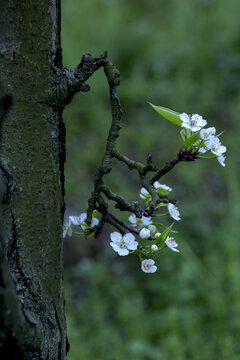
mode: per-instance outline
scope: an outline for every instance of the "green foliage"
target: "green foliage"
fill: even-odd
[[[170,109],[163,107],[154,105],[150,103],[149,103],[157,113],[158,113],[168,120],[176,125],[181,127],[182,122],[179,117],[180,114]]]
[[[176,128],[165,121],[160,121],[159,115],[153,112],[145,101],[160,104],[189,114],[198,113],[207,119],[209,125],[225,131],[221,139],[228,150],[225,170],[214,160],[198,160],[190,164],[181,163],[161,181],[173,188],[172,196],[180,201],[178,205],[182,219],[178,227],[179,255],[166,249],[158,256],[154,254],[159,270],[154,274],[145,274],[129,259],[116,257],[109,246],[109,235],[106,231],[99,240],[72,240],[66,244],[66,280],[68,329],[71,346],[69,359],[105,360],[166,360],[174,358],[178,360],[238,360],[240,351],[239,346],[240,289],[239,266],[240,252],[238,231],[240,214],[239,201],[239,167],[240,59],[239,24],[240,2],[235,0],[174,0],[168,1],[149,0],[99,0],[75,2],[71,0],[63,3],[63,36],[64,64],[69,67],[74,67],[79,63],[81,54],[89,52],[97,56],[106,49],[121,74],[120,98],[123,109],[123,125],[118,142],[119,148],[129,156],[144,161],[147,153],[153,153],[153,162],[160,166],[174,157],[183,142],[176,132]],[[67,129],[66,200],[71,214],[85,211],[96,168],[101,160],[111,118],[107,85],[100,70],[88,81],[92,88],[91,93],[78,95],[64,113]],[[108,185],[116,192],[132,201],[137,199],[140,188],[136,175],[121,164],[108,179]],[[72,264],[80,261],[78,266]]]
[[[82,358],[103,360],[108,359],[170,360],[174,357],[179,360],[214,360],[238,359],[240,348],[239,342],[240,330],[239,321],[240,309],[239,305],[240,283],[238,271],[240,251],[235,223],[239,218],[239,208],[233,206],[230,211],[224,226],[220,229],[216,229],[204,237],[201,233],[192,235],[201,246],[197,251],[189,239],[181,241],[181,256],[173,254],[166,249],[166,253],[158,258],[158,272],[154,274],[144,274],[140,270],[135,271],[136,264],[129,259],[121,259],[110,252],[93,259],[83,258],[78,265],[70,268],[66,271],[67,295],[68,333],[71,344],[70,359],[77,360]],[[205,252],[203,260],[201,257],[201,249]]]
[[[170,236],[171,231],[174,224],[173,222],[171,225],[162,232],[160,237],[156,240],[156,245],[160,246],[159,247],[163,245],[168,236]]]
[[[191,136],[185,140],[183,144],[185,148],[186,147],[187,148],[192,146],[192,145],[198,141],[200,133],[199,135],[199,131],[198,133],[196,133]]]

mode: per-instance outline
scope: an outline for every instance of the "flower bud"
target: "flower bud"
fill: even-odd
[[[156,226],[154,225],[149,225],[148,228],[150,231],[150,233],[154,234],[157,230]]]
[[[146,239],[150,237],[150,230],[146,228],[143,228],[140,232],[139,234],[142,239]]]

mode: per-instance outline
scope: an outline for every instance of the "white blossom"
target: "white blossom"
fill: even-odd
[[[202,129],[200,132],[200,138],[204,140],[208,140],[214,136],[215,136],[216,132],[216,128],[214,127],[209,127],[211,128]]]
[[[93,219],[92,217],[92,221],[90,227],[93,227],[98,225],[99,223],[99,219],[98,219],[94,217]]]
[[[158,267],[154,265],[155,263],[156,262],[152,259],[146,259],[142,261],[141,266],[142,271],[146,273],[152,273],[156,272],[157,268]]]
[[[141,218],[137,218],[135,214],[131,214],[128,219],[129,219],[129,221],[133,224],[137,224],[147,226],[151,224],[152,222],[151,217],[147,217],[143,216]]]
[[[177,252],[179,252],[179,250],[175,248],[179,245],[174,241],[175,240],[171,237],[167,237],[166,241],[165,239],[165,243],[172,251]]]
[[[161,236],[161,234],[162,233],[158,232],[155,234],[155,238],[157,238]]]
[[[208,150],[212,150],[211,151],[214,155],[219,156],[226,152],[227,148],[221,144],[221,143],[218,137],[213,137],[211,138],[205,142],[205,144]]]
[[[130,223],[135,224],[137,223],[137,219],[136,215],[132,213],[129,217],[128,220],[129,218]]]
[[[181,126],[194,132],[198,131],[207,124],[207,121],[202,118],[203,117],[197,114],[189,115],[185,113],[181,113],[183,114],[180,114],[180,118],[182,121],[182,122]]]
[[[222,154],[223,155],[218,156],[217,159],[222,166],[225,167],[225,164],[226,156]]]
[[[138,243],[135,239],[134,235],[133,235],[130,233],[128,233],[123,236],[119,233],[118,232],[114,232],[110,235],[112,242],[111,241],[110,244],[114,250],[115,251],[121,256],[125,256],[129,254],[129,250],[136,250],[138,245]]]
[[[92,218],[91,224],[89,225],[86,223],[87,215],[86,213],[82,213],[78,216],[69,216],[69,218],[70,222],[74,225],[80,226],[83,230],[87,230],[85,229],[89,227],[91,228],[98,225],[99,221],[96,217]]]
[[[173,191],[171,190],[173,189],[168,186],[164,184],[161,184],[157,181],[155,181],[153,185],[158,191],[159,192],[163,194],[163,195],[167,195],[170,191]]]
[[[147,190],[143,187],[144,188],[141,188],[139,196],[143,199],[146,199],[151,197],[151,196]]]
[[[151,246],[151,248],[153,251],[157,251],[158,250],[158,246],[154,244]]]
[[[69,219],[65,221],[63,227],[63,238],[67,237],[65,236],[67,235],[71,237],[72,236],[72,232],[71,223],[70,219]]]
[[[152,223],[151,217],[148,217],[142,216],[141,220],[143,225],[146,226],[151,225],[149,224],[153,224]]]
[[[172,203],[168,203],[168,209],[170,216],[174,219],[178,221],[181,220],[180,215],[179,217],[180,213],[181,212],[179,212],[177,207],[173,204]]]
[[[150,237],[150,230],[144,227],[140,232],[139,235],[142,239],[146,239]]]
[[[69,219],[73,225],[79,225],[83,224],[86,220],[87,219],[87,215],[86,213],[82,213],[78,216],[69,216]]]

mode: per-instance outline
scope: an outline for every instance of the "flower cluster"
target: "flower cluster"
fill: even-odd
[[[65,235],[72,236],[73,231],[72,230],[72,225],[78,226],[87,236],[93,235],[95,233],[92,231],[91,230],[99,224],[99,220],[95,217],[93,217],[90,225],[86,223],[87,215],[86,213],[82,213],[78,216],[69,216],[67,220],[64,222],[63,229],[63,238],[65,238],[67,236]],[[94,215],[98,215],[96,214],[98,213],[95,209],[94,214]]]
[[[207,154],[211,152],[213,154],[213,158],[217,158],[220,164],[225,167],[225,161],[226,157],[224,154],[227,150],[226,146],[222,145],[219,139],[220,135],[216,135],[216,128],[214,127],[204,128],[205,125],[207,125],[207,120],[204,120],[199,114],[187,115],[185,112],[179,115],[181,122],[182,120],[181,126],[187,130],[184,136],[186,141],[195,133],[198,137],[197,141],[191,144],[188,141],[188,145],[192,145],[196,152],[203,153]],[[194,137],[192,138],[195,140],[197,139]]]
[[[162,250],[167,247],[175,252],[180,252],[176,248],[178,245],[173,238],[169,236],[172,231],[173,224],[168,227],[162,224],[159,224],[157,220],[153,221],[159,216],[169,216],[177,221],[181,220],[179,211],[175,204],[170,202],[168,203],[160,203],[158,209],[160,212],[162,208],[167,208],[168,212],[161,214],[156,214],[152,217],[148,216],[143,216],[139,219],[135,214],[131,214],[129,217],[130,226],[140,239],[136,242],[135,236],[130,232],[124,235],[123,235],[118,232],[114,232],[110,234],[111,240],[110,244],[114,250],[121,256],[125,256],[131,253],[137,253],[141,261],[141,268],[144,273],[154,273],[157,269],[154,259],[144,259],[141,257]],[[159,195],[166,195],[173,190],[168,185],[161,184],[156,180],[153,185],[154,189]],[[145,208],[148,209],[152,197],[148,190],[145,187],[141,188],[139,196],[145,200]],[[152,241],[152,245],[143,244],[145,240]],[[159,232],[159,226],[161,226],[165,231]]]
[[[144,171],[140,171],[138,166],[133,166],[134,162],[129,160],[124,160],[130,167],[138,170],[142,183],[145,187],[141,188],[139,195],[144,202],[143,206],[139,207],[138,202],[127,203],[126,206],[124,199],[109,191],[104,191],[102,187],[95,187],[91,200],[94,200],[94,205],[90,206],[90,211],[95,205],[99,209],[102,215],[100,226],[98,226],[99,221],[96,217],[99,211],[93,210],[91,224],[87,224],[87,214],[83,213],[78,216],[69,216],[64,224],[63,237],[70,236],[74,233],[79,234],[83,234],[87,237],[94,235],[101,231],[104,223],[112,224],[118,231],[115,231],[110,234],[110,245],[115,252],[120,256],[126,256],[135,253],[138,257],[141,263],[141,268],[144,273],[154,273],[158,270],[155,261],[148,256],[167,248],[173,252],[178,253],[178,245],[172,235],[177,232],[173,230],[174,221],[169,225],[159,222],[161,218],[167,216],[176,221],[181,221],[180,213],[176,205],[176,201],[168,198],[169,193],[172,192],[172,188],[167,185],[154,180],[159,179],[170,170],[179,162],[184,161],[190,162],[199,158],[216,158],[222,166],[225,166],[225,155],[227,148],[223,145],[219,139],[220,134],[217,135],[215,127],[211,127],[205,128],[207,121],[201,115],[195,114],[189,115],[185,113],[180,114],[170,109],[150,104],[157,112],[171,122],[181,128],[180,134],[182,138],[183,143],[176,157],[169,163],[159,170],[152,163],[152,155],[149,154],[147,160],[147,166],[141,164]],[[115,207],[125,210],[133,209],[134,213],[129,216],[129,224],[126,224],[112,215],[108,210],[108,204],[103,201],[103,207],[98,200],[101,195],[102,190],[108,200],[114,200],[116,203]],[[147,171],[157,171],[157,173],[148,183],[146,175]],[[82,232],[76,232],[71,229],[73,225],[79,227]],[[99,181],[98,177],[96,182],[102,185],[102,174]]]

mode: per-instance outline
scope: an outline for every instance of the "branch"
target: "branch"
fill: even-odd
[[[87,223],[91,223],[92,213],[97,204],[97,203],[101,190],[103,176],[110,172],[112,168],[113,149],[115,148],[115,144],[116,140],[119,135],[119,131],[121,127],[120,123],[121,121],[122,111],[120,103],[118,96],[117,87],[120,83],[120,75],[118,71],[112,63],[109,60],[105,59],[103,61],[104,70],[109,86],[111,106],[112,108],[112,121],[108,136],[106,150],[103,159],[102,163],[98,169],[95,176],[95,184],[93,192],[91,197],[89,200],[89,206],[87,212]]]
[[[105,53],[96,58],[92,58],[91,54],[87,54],[83,55],[80,64],[74,69],[70,70],[66,68],[63,68],[63,72],[64,70],[68,79],[67,86],[67,90],[70,98],[72,98],[74,94],[80,91],[84,91],[85,92],[90,90],[90,86],[84,83],[93,75],[93,73],[98,69],[103,66],[104,62],[107,57],[107,53]]]
[[[152,184],[156,181],[158,181],[161,177],[167,173],[178,163],[182,161],[183,162],[191,162],[197,159],[198,157],[198,152],[193,152],[193,149],[186,148],[183,146],[182,146],[179,151],[179,152],[175,158],[174,158],[161,169],[159,170],[155,176],[151,179],[150,183]]]
[[[154,184],[154,182],[159,180],[162,176],[169,172],[177,163],[181,161],[178,154],[177,156],[176,156],[176,157],[172,159],[169,163],[166,163],[166,165],[156,173],[150,181],[150,184]]]
[[[88,54],[83,55],[81,61],[78,66],[74,69],[69,69],[65,67],[52,67],[52,80],[53,84],[52,89],[49,93],[45,95],[42,101],[53,107],[63,109],[66,105],[70,103],[76,93],[81,91],[86,92],[90,91],[90,86],[85,83],[93,74],[96,71],[103,66],[105,61],[107,57],[106,51],[105,53],[96,58],[95,58]]]
[[[96,172],[93,191],[88,201],[87,217],[86,221],[89,225],[92,220],[92,214],[95,208],[102,214],[101,220],[95,232],[95,236],[100,233],[105,223],[110,223],[122,233],[131,232],[138,234],[139,230],[131,225],[127,225],[109,212],[108,205],[102,197],[102,193],[110,200],[115,201],[115,207],[123,211],[128,211],[134,213],[139,219],[143,216],[151,216],[160,202],[168,203],[169,200],[167,196],[160,195],[154,187],[153,183],[170,170],[178,162],[183,160],[180,154],[169,163],[162,169],[149,181],[147,177],[148,172],[156,172],[158,169],[152,164],[152,154],[148,155],[146,164],[131,159],[117,150],[116,143],[121,127],[121,123],[122,111],[118,95],[118,87],[120,84],[120,76],[119,72],[116,68],[107,58],[107,54],[106,53],[94,59],[90,54],[84,55],[80,63],[75,69],[71,70],[64,68],[61,69],[61,87],[62,85],[61,93],[63,101],[63,106],[70,101],[76,92],[81,91],[87,91],[91,88],[85,82],[93,73],[101,67],[103,67],[104,71],[109,87],[112,116],[112,120],[108,135],[106,148],[102,162]],[[116,194],[105,185],[102,178],[112,170],[112,159],[114,158],[126,164],[130,170],[134,169],[138,171],[140,181],[143,187],[147,189],[152,197],[150,205],[148,209],[139,207],[138,202],[129,203],[122,197]]]
[[[126,210],[131,212],[135,214],[138,218],[142,217],[144,210],[145,209],[140,208],[138,203],[137,201],[133,201],[131,204],[128,202],[122,197],[118,195],[113,192],[105,185],[101,185],[100,188],[102,192],[106,195],[109,200],[112,200],[116,202],[116,203],[115,207],[120,209],[121,210]]]

